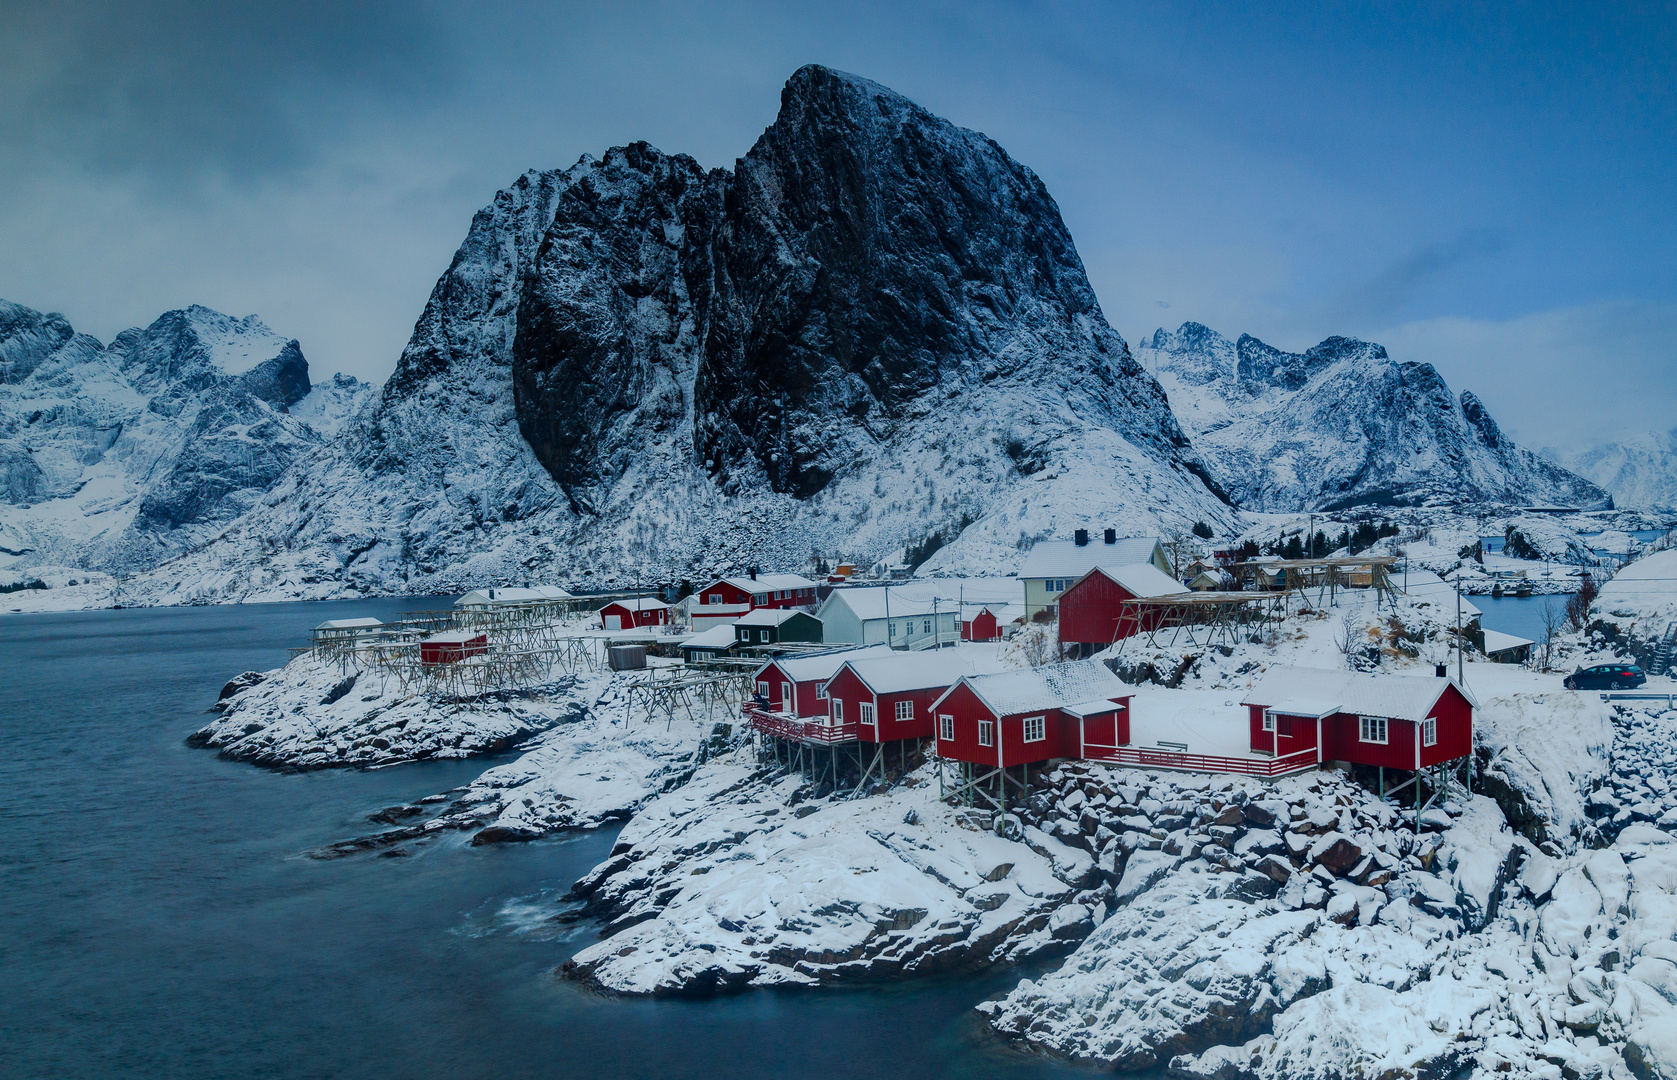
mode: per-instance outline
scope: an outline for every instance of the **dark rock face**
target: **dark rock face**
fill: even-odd
[[[1099,421],[1120,420],[1124,437],[1165,457],[1194,460],[1159,391],[1105,322],[1056,206],[1038,179],[990,140],[946,122],[877,84],[819,67],[806,67],[786,85],[778,118],[732,172],[703,173],[692,160],[636,144],[610,153],[565,189],[522,289],[512,370],[520,427],[539,460],[581,509],[592,501],[587,492],[623,474],[631,431],[660,433],[690,422],[693,459],[726,494],[758,485],[805,500],[824,489],[838,472],[933,406],[927,398],[968,385],[1022,377],[1074,388]]]
[[[1611,497],[1594,485],[1512,443],[1471,392],[1458,399],[1430,364],[1394,361],[1381,345],[1335,336],[1300,354],[1286,353],[1245,334],[1234,345],[1200,324],[1190,323],[1173,333],[1161,329],[1147,340],[1145,359],[1166,385],[1178,415],[1239,506],[1266,511],[1335,510],[1358,506],[1409,506],[1467,502],[1554,503],[1591,508],[1611,507]]]

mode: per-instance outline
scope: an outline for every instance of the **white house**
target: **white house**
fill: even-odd
[[[824,641],[866,645],[885,644],[898,649],[915,650],[955,644],[960,640],[959,604],[945,601],[912,599],[890,586],[836,588],[815,612],[823,624]]]
[[[1029,620],[1056,605],[1060,594],[1095,567],[1111,568],[1149,563],[1167,576],[1171,574],[1171,568],[1159,537],[1117,537],[1114,529],[1106,529],[1101,539],[1092,539],[1087,531],[1079,529],[1070,541],[1040,541],[1029,552],[1019,573],[1024,589],[1025,618]]]
[[[494,587],[469,591],[455,602],[453,606],[460,609],[491,610],[496,608],[549,603],[572,599],[572,595],[562,588],[551,586],[539,586],[526,588],[500,588]]]

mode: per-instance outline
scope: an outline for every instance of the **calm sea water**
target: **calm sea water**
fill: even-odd
[[[608,853],[615,833],[605,829],[524,845],[472,849],[452,836],[406,859],[309,860],[302,851],[368,831],[370,811],[467,783],[490,762],[427,763],[369,772],[267,773],[182,744],[229,675],[278,666],[319,620],[437,606],[432,601],[408,599],[0,617],[0,656],[5,656],[0,738],[0,1076],[19,1077],[352,1077],[361,1078],[672,1077],[1087,1077],[1089,1071],[1017,1052],[990,1035],[970,1006],[1018,979],[1019,973],[910,983],[884,989],[750,994],[705,1001],[614,1001],[586,994],[550,975],[557,964],[592,938],[587,927],[556,936],[544,920],[569,884]]]

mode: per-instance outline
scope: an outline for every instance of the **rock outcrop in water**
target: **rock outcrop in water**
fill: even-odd
[[[1429,364],[1394,360],[1377,344],[1335,336],[1302,353],[1286,353],[1245,334],[1233,343],[1205,326],[1189,322],[1173,333],[1160,328],[1137,352],[1164,384],[1178,418],[1240,507],[1266,511],[1334,510],[1357,506],[1410,506],[1485,503],[1560,505],[1592,509],[1612,507],[1612,497],[1596,485],[1513,443],[1471,391],[1455,398],[1440,374]]]

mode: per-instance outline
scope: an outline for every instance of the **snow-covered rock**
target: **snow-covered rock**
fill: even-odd
[[[1137,357],[1160,379],[1184,428],[1237,504],[1248,509],[1274,511],[1329,510],[1361,505],[1394,506],[1491,502],[1592,507],[1611,507],[1611,497],[1592,483],[1511,442],[1470,391],[1457,398],[1430,364],[1394,360],[1377,344],[1334,336],[1301,354],[1286,353],[1245,334],[1233,343],[1203,325],[1187,322],[1174,333],[1160,328],[1137,349]]]

